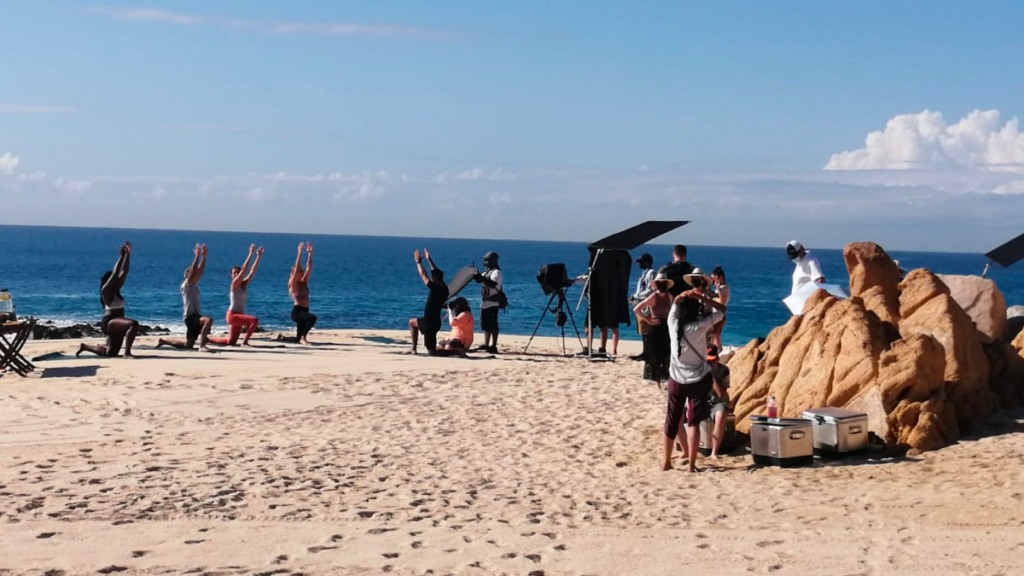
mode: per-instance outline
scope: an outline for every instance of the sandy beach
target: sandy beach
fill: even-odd
[[[74,357],[74,341],[31,342],[27,355],[63,352],[64,356],[39,362],[37,376],[23,379],[7,373],[0,382],[0,574],[518,574],[524,575],[708,574],[1024,574],[1024,414],[1001,414],[982,432],[952,447],[911,458],[855,459],[788,470],[753,467],[749,455],[702,461],[703,474],[660,470],[664,392],[640,379],[641,365],[635,362],[595,363],[561,357],[554,339],[536,340],[528,356],[509,352],[493,359],[466,360],[403,356],[408,335],[397,332],[315,332],[316,345],[308,348],[254,339],[254,349],[221,349],[215,353],[149,349],[156,339],[139,339],[136,360]],[[521,351],[525,338],[505,337],[504,349]],[[639,343],[623,343],[621,355],[634,354]]]

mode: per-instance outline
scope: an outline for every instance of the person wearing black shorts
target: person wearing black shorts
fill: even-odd
[[[198,283],[205,271],[208,251],[205,244],[196,244],[193,250],[194,258],[192,264],[184,271],[184,280],[180,287],[183,305],[183,316],[186,329],[186,340],[159,339],[156,347],[169,346],[180,349],[192,349],[198,340],[201,350],[206,351],[209,335],[213,325],[213,320],[202,315],[200,309],[200,294]]]
[[[697,472],[696,461],[699,444],[699,424],[710,417],[710,396],[713,384],[711,367],[706,359],[707,351],[707,335],[723,317],[724,306],[693,289],[676,296],[668,318],[672,352],[669,367],[668,398],[665,426],[663,471],[672,469],[671,458],[677,436],[689,463],[689,472]],[[700,312],[702,303],[715,309],[711,314],[701,317]],[[688,427],[685,435],[680,433],[680,427],[684,422]]]
[[[484,333],[484,342],[477,350],[497,354],[498,352],[497,346],[499,333],[499,324],[498,319],[500,308],[500,300],[503,289],[503,278],[498,262],[498,254],[494,252],[489,252],[483,256],[483,263],[486,269],[482,274],[478,274],[475,278],[476,282],[481,283],[481,328]]]
[[[414,258],[420,278],[429,291],[422,318],[409,319],[409,324],[412,341],[412,347],[409,354],[417,354],[419,336],[422,332],[424,344],[428,354],[435,355],[437,351],[437,334],[441,328],[441,314],[449,295],[449,291],[444,281],[443,271],[435,266],[428,251],[424,249],[422,258],[418,250],[414,252]],[[429,277],[422,263],[424,256],[430,267]]]

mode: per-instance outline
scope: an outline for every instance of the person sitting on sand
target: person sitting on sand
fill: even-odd
[[[449,291],[444,281],[443,271],[437,268],[431,258],[428,251],[424,248],[422,258],[418,249],[414,253],[414,258],[420,278],[429,291],[422,317],[409,320],[409,324],[412,343],[410,354],[416,354],[420,332],[422,332],[424,343],[428,354],[435,355],[437,351],[437,343],[436,336],[441,327],[441,312],[449,295]],[[423,256],[427,259],[430,269],[429,277],[422,264]]]
[[[198,284],[205,270],[207,255],[207,248],[205,244],[196,244],[193,250],[194,258],[192,263],[184,272],[184,280],[180,287],[183,304],[183,316],[186,329],[186,340],[159,338],[156,348],[169,346],[180,349],[192,349],[198,338],[201,350],[208,351],[207,344],[209,335],[214,320],[201,314],[200,309],[200,293]]]
[[[709,400],[713,385],[711,369],[706,359],[707,335],[715,324],[722,319],[724,306],[695,290],[689,290],[676,297],[668,317],[671,342],[670,377],[668,384],[668,400],[665,427],[663,470],[670,470],[674,441],[677,437],[689,463],[689,472],[697,472],[696,461],[699,444],[699,424],[710,416]],[[716,309],[705,317],[700,316],[701,303]],[[689,425],[685,435],[681,433],[680,425],[684,423]]]
[[[712,444],[710,458],[718,459],[718,451],[723,438],[728,418],[729,395],[728,390],[730,386],[730,369],[719,361],[719,349],[713,345],[708,348],[706,359],[710,366],[713,383],[710,398],[710,417],[713,423]]]
[[[231,269],[230,300],[229,308],[226,314],[226,321],[229,326],[229,337],[209,337],[208,342],[216,344],[233,346],[237,344],[243,328],[247,329],[242,344],[249,347],[249,341],[259,324],[258,318],[246,314],[247,294],[247,288],[253,279],[258,269],[264,250],[262,246],[257,249],[255,245],[250,245],[248,256],[241,267],[236,266]],[[255,253],[255,260],[250,271],[249,265]]]
[[[139,329],[139,323],[135,320],[126,317],[125,312],[126,302],[120,291],[125,282],[130,269],[130,259],[132,248],[132,243],[127,241],[119,248],[119,257],[113,270],[103,274],[101,278],[100,299],[105,311],[101,321],[101,331],[107,338],[104,346],[81,344],[76,354],[76,358],[83,352],[90,352],[99,356],[116,357],[124,344],[124,358],[132,358],[131,348]]]
[[[439,343],[439,348],[456,354],[465,357],[474,340],[474,319],[468,301],[462,297],[458,297],[448,304],[448,322],[451,327],[450,338]]]
[[[293,300],[294,305],[291,314],[291,319],[297,324],[297,332],[296,339],[301,344],[308,345],[307,336],[317,321],[317,317],[309,312],[309,299],[310,293],[308,284],[312,269],[313,248],[311,242],[301,243],[300,241],[295,263],[291,270],[289,281],[289,292]],[[302,253],[304,247],[306,252],[306,268],[302,269],[301,262]]]
[[[636,304],[633,310],[639,322],[647,325],[643,332],[644,366],[643,379],[660,383],[669,379],[669,367],[671,351],[671,343],[667,321],[674,300],[669,291],[674,283],[664,274],[657,274],[652,283],[653,292],[643,300]]]

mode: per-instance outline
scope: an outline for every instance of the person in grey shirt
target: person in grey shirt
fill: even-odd
[[[208,250],[205,244],[197,244],[193,250],[194,256],[193,263],[184,271],[184,280],[180,287],[183,304],[183,316],[186,329],[186,339],[159,339],[156,347],[169,346],[180,349],[192,349],[198,339],[201,350],[208,351],[207,345],[213,324],[212,318],[201,315],[200,294],[198,284],[205,270]]]

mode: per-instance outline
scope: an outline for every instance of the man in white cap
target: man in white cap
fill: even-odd
[[[826,280],[821,268],[819,261],[797,240],[791,240],[786,247],[787,256],[795,265],[792,282],[792,293],[796,293],[800,287],[809,282],[824,284]]]

